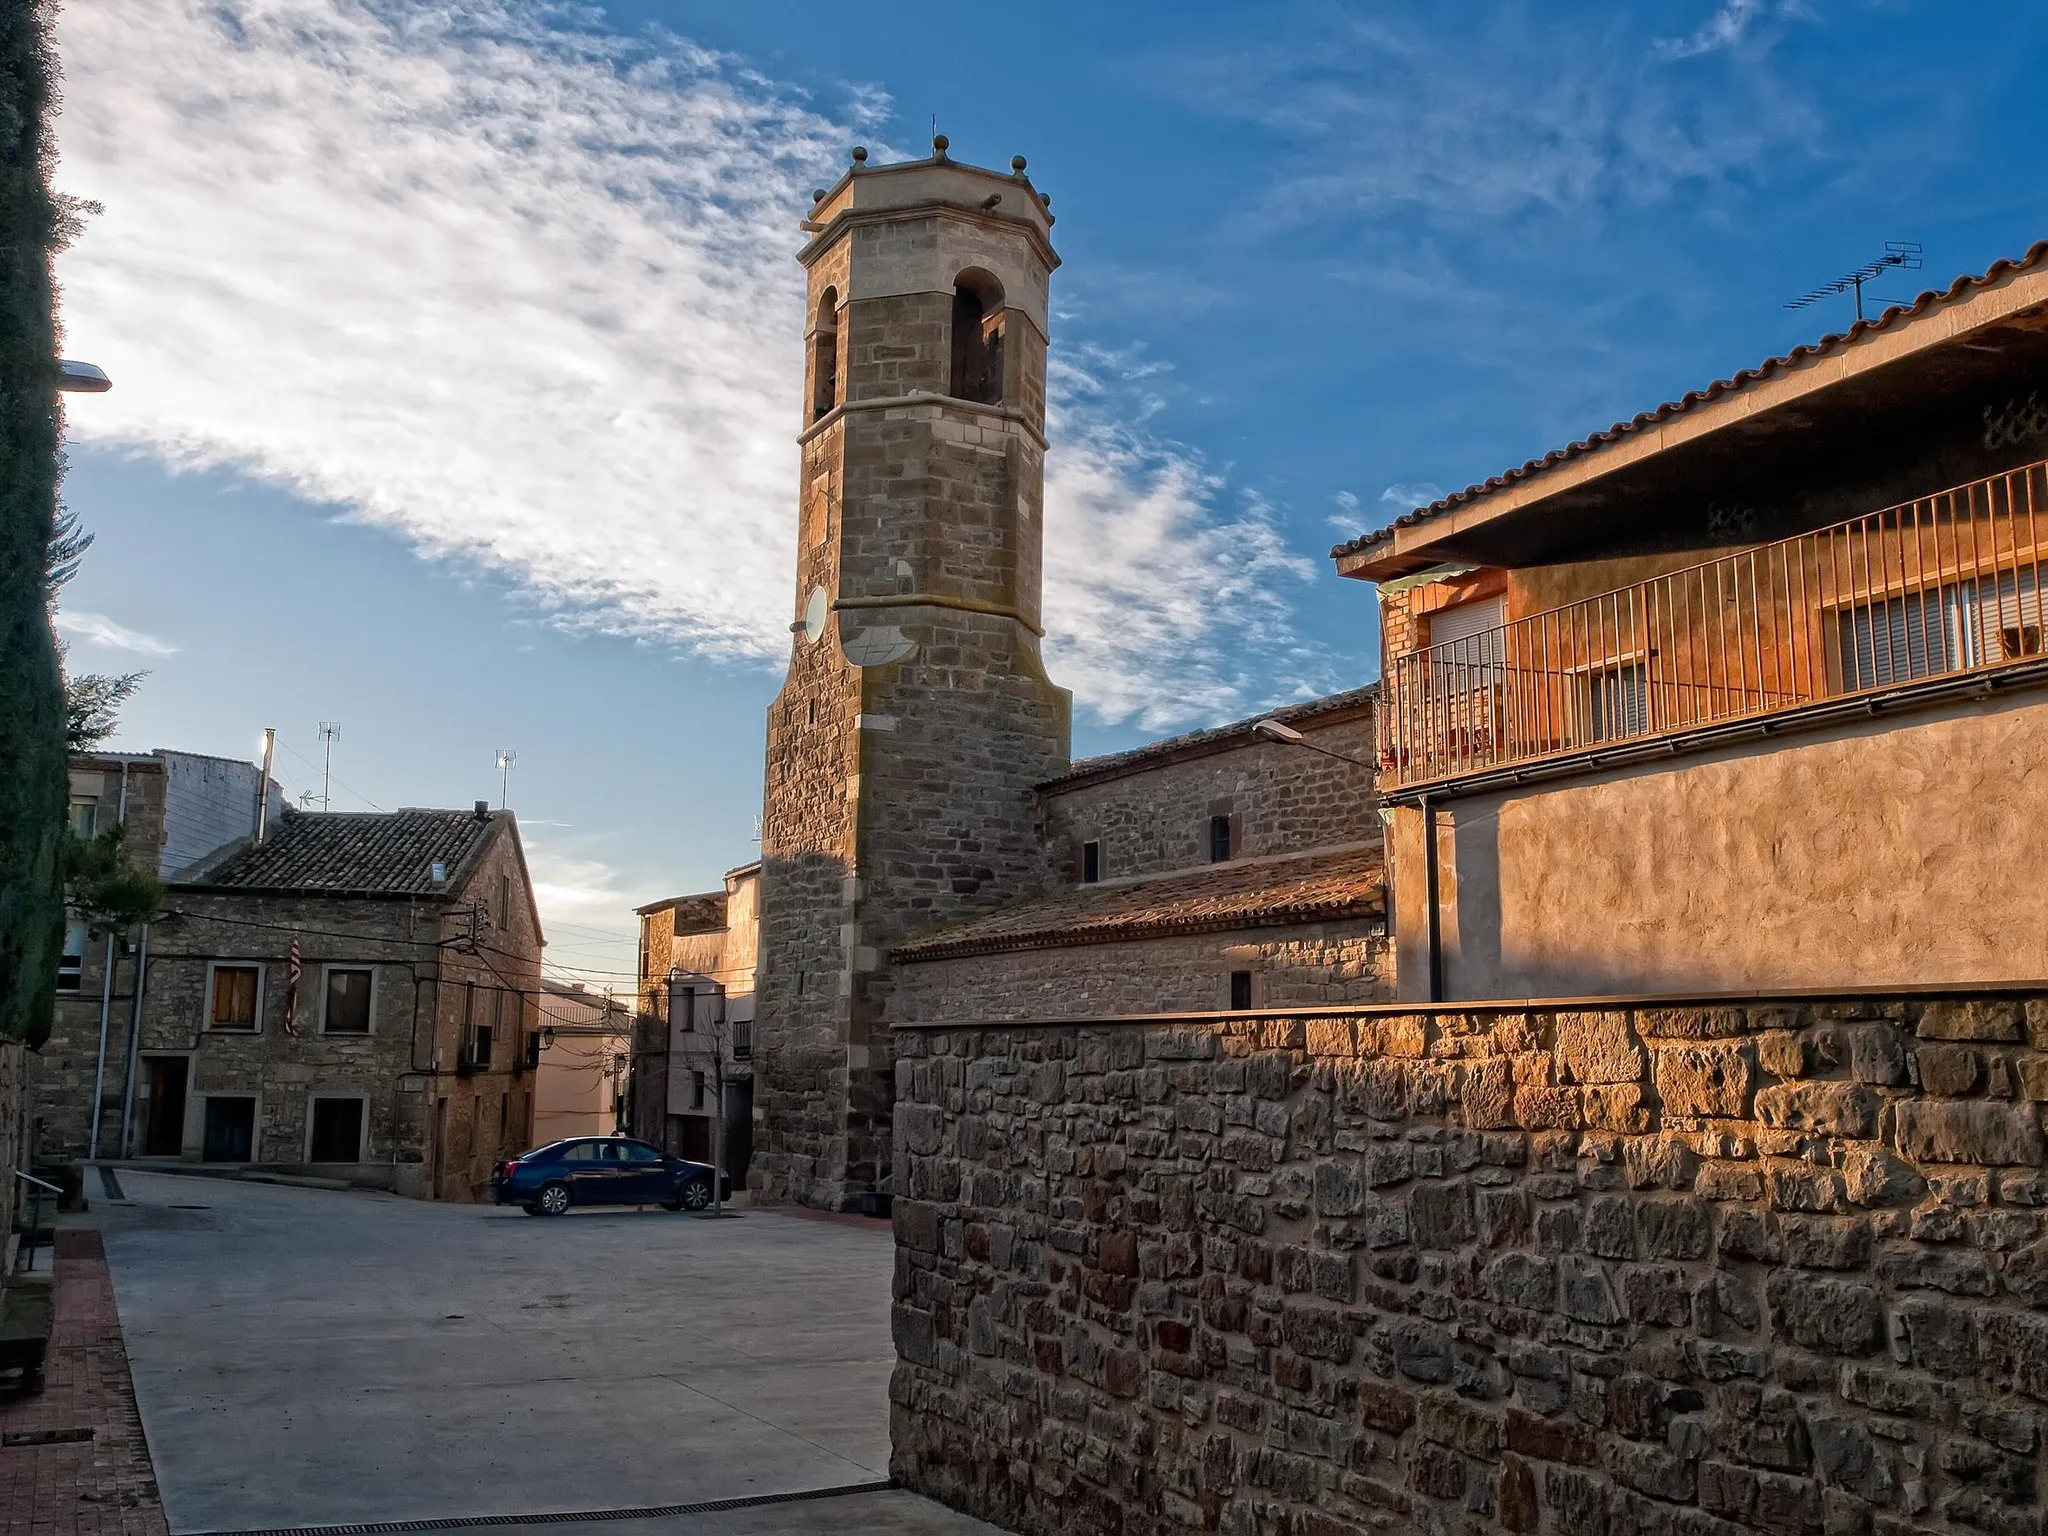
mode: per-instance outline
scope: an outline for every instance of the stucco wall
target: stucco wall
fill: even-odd
[[[1871,1536],[2040,1532],[2048,1387],[2047,998],[1859,999],[1807,1006],[1684,1006],[1591,1012],[1354,1010],[1313,1017],[903,1031],[900,1046],[891,1472],[905,1485],[1018,1531],[1313,1536],[1542,1532],[1546,1536]]]
[[[1446,998],[1494,999],[1978,984],[2048,977],[2048,708],[2039,699],[1967,704],[1445,804],[1439,811],[1441,918]],[[1426,918],[1420,812],[1401,811],[1391,834],[1401,995],[1426,996]]]

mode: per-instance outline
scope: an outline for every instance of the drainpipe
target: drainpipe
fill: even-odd
[[[1423,814],[1425,891],[1427,910],[1428,970],[1428,1002],[1442,1003],[1444,993],[1440,921],[1439,863],[1436,808],[1425,795],[1420,806]]]
[[[88,1160],[98,1159],[107,1053],[109,1041],[111,995],[116,959],[116,938],[111,932],[107,937],[94,1086],[91,1104],[91,1120],[89,1132]],[[120,767],[120,785],[117,806],[117,824],[124,824],[128,785],[129,764],[124,760]]]
[[[121,1157],[132,1157],[132,1113],[139,1054],[139,1033],[147,975],[147,955],[150,929],[146,922],[141,926],[137,958],[123,1097],[121,1128]]]

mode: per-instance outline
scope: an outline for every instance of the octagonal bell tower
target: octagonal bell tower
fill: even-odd
[[[911,935],[1041,889],[1049,875],[1031,789],[1068,765],[1071,697],[1048,680],[1040,660],[1045,382],[1052,216],[1016,158],[1008,175],[954,163],[941,136],[929,160],[871,167],[863,151],[807,219],[806,369],[791,660],[768,720],[755,1055],[755,1183],[761,1198],[844,1210],[891,1192],[892,947]]]

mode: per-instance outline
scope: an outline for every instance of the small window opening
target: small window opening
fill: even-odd
[[[1232,856],[1232,831],[1230,818],[1226,815],[1215,815],[1209,819],[1209,858],[1212,863],[1228,861]]]
[[[707,1074],[702,1071],[692,1071],[692,1108],[702,1109],[706,1104]]]
[[[1252,1009],[1252,973],[1246,969],[1230,972],[1230,1010],[1235,1011],[1246,1011]]]
[[[983,404],[1001,404],[1003,396],[1003,354],[1004,306],[1002,287],[991,274],[971,268],[958,276],[954,294],[950,393],[957,398]]]
[[[1098,883],[1101,877],[1100,843],[1092,840],[1084,842],[1082,849],[1082,879],[1084,883]]]
[[[821,296],[813,334],[812,355],[813,381],[812,419],[817,421],[829,413],[837,404],[837,289],[828,288]]]

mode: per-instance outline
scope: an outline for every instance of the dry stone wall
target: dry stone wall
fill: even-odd
[[[1326,1536],[1348,1531],[1835,1536],[2040,1532],[2048,1360],[2043,1103],[2048,1100],[2048,997],[1981,996],[1559,1013],[1360,1010],[1168,1024],[905,1030],[899,1038],[892,1471],[906,1485],[1021,1531]]]

